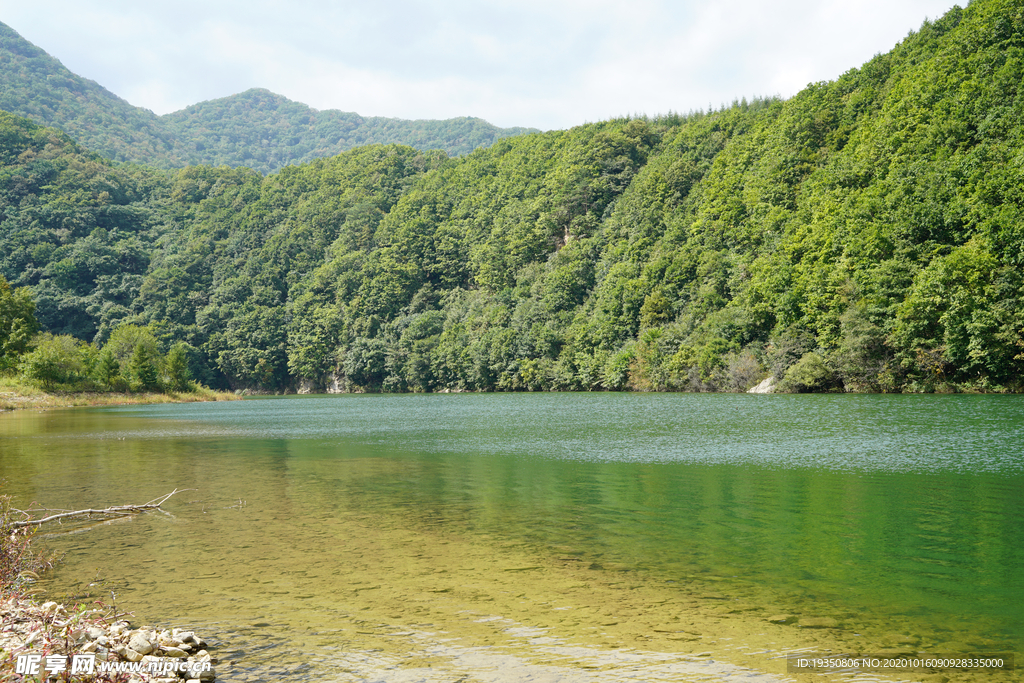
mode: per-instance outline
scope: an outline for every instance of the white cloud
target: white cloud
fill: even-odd
[[[52,0],[46,4],[0,0],[0,19],[67,65],[72,71],[96,81],[134,104],[164,113],[201,101],[261,86],[312,106],[407,118],[483,117],[497,124],[558,128],[628,113],[685,111],[758,95],[791,96],[811,81],[832,79],[892,46],[928,17],[938,17],[952,6],[951,0],[788,0],[778,3],[749,0],[721,0],[714,2],[651,0],[530,0],[356,3],[319,0],[181,0],[140,4],[132,0]]]

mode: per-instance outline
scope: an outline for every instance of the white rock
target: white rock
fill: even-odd
[[[773,376],[770,376],[757,385],[748,390],[748,393],[763,394],[773,393],[776,382]]]
[[[155,647],[149,639],[141,632],[136,632],[130,639],[128,644],[130,648],[144,655],[148,655],[154,651]]]
[[[182,642],[180,638],[175,637],[170,631],[162,631],[157,638],[157,642],[162,646],[179,647]]]
[[[144,655],[137,651],[129,647],[121,646],[116,649],[116,652],[123,658],[131,662],[139,662],[143,660]]]
[[[175,630],[173,635],[184,643],[190,643],[195,645],[200,648],[204,648],[206,645],[205,641],[193,631]]]

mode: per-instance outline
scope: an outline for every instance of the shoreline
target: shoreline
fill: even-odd
[[[193,631],[180,628],[158,629],[148,626],[137,628],[126,618],[134,618],[134,613],[120,611],[113,602],[108,606],[100,599],[85,603],[76,598],[39,601],[40,589],[34,585],[60,561],[54,552],[39,553],[34,547],[35,526],[20,527],[10,518],[16,514],[28,515],[12,507],[10,495],[0,495],[0,681],[94,680],[100,681],[176,683],[183,679],[196,683],[210,683],[215,677],[213,666],[216,662],[206,649],[206,642]],[[42,523],[53,521],[55,516],[38,519]]]
[[[233,393],[216,391],[200,388],[193,392],[143,393],[108,392],[64,392],[50,393],[42,390],[24,391],[29,388],[22,385],[14,387],[0,385],[0,413],[28,409],[47,409],[81,407],[93,407],[113,405],[137,405],[169,403],[209,402],[220,401],[241,400],[242,397]]]
[[[143,683],[169,683],[184,680],[208,683],[216,678],[213,666],[216,662],[206,649],[206,642],[193,631],[178,628],[158,630],[151,627],[134,628],[115,612],[111,615],[100,609],[88,609],[83,605],[71,608],[53,601],[40,603],[33,599],[12,594],[0,596],[0,668],[7,668],[22,680],[30,680],[38,676],[43,680],[77,674],[93,680],[124,680]]]

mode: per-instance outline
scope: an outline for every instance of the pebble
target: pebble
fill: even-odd
[[[139,662],[143,660],[144,655],[130,647],[121,646],[116,649],[118,655],[128,661],[133,662]]]
[[[0,601],[0,650],[39,651],[55,654],[93,653],[99,661],[118,659],[134,662],[156,663],[173,661],[200,664],[212,661],[204,640],[190,630],[177,628],[159,631],[151,628],[134,628],[127,622],[122,620],[112,623],[105,622],[100,611],[69,615],[64,606],[52,601],[41,604],[4,595]],[[184,679],[162,673],[148,673],[132,672],[127,680],[131,683],[180,683]],[[216,678],[213,669],[197,673],[193,670],[191,680],[197,683],[209,683]],[[74,638],[66,639],[64,633],[72,633]]]
[[[147,655],[153,652],[155,648],[144,632],[136,632],[131,638],[128,643],[130,648],[143,655]]]

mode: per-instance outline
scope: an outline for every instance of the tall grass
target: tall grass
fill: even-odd
[[[149,392],[75,391],[47,390],[37,383],[19,376],[0,374],[0,410],[12,410],[22,408],[51,408],[129,404],[234,400],[240,397],[230,393],[214,391],[201,386],[186,392]]]
[[[32,528],[16,529],[12,524],[20,518],[20,513],[12,507],[10,495],[0,495],[0,595],[24,594],[28,586],[36,579],[40,573],[52,567],[56,560],[55,556],[37,552],[32,547]]]

